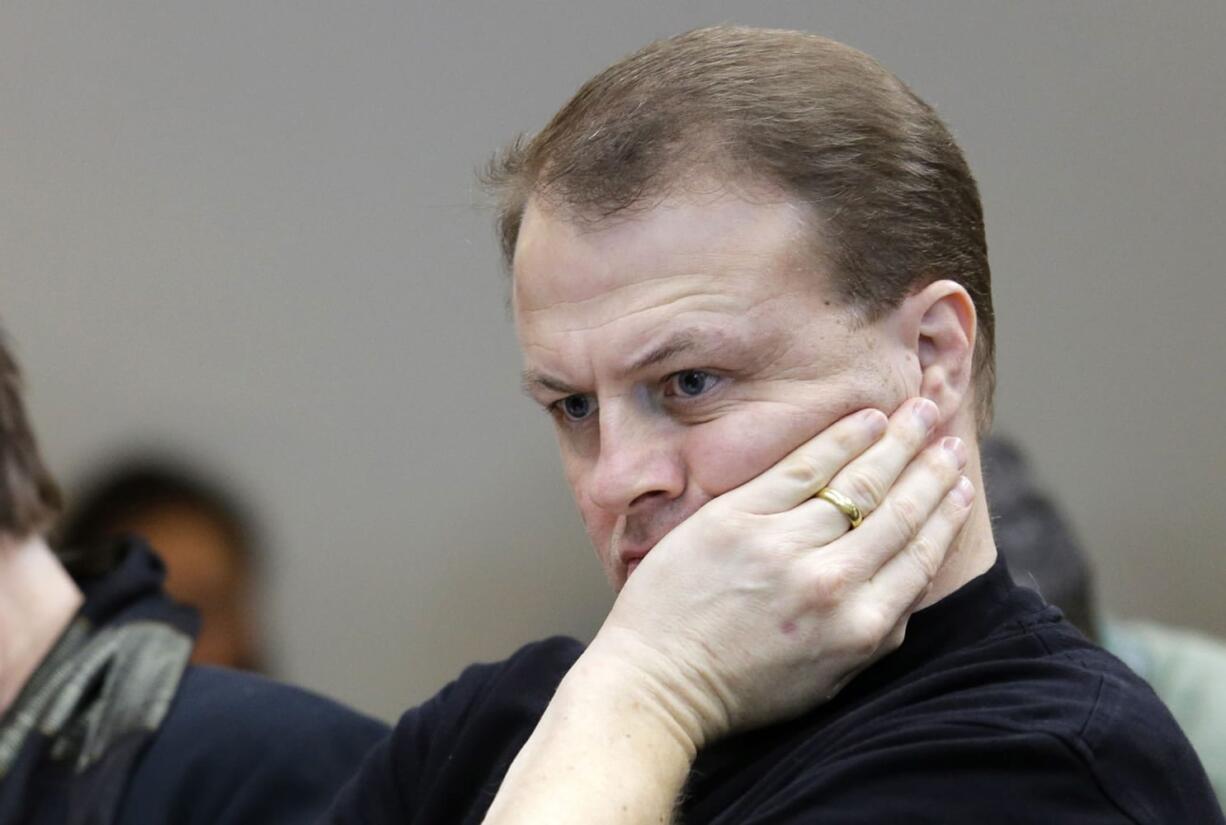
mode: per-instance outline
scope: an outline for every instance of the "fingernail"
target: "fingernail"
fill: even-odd
[[[951,493],[955,501],[962,506],[968,506],[972,503],[974,494],[974,489],[972,484],[967,477],[963,476],[958,481]]]
[[[942,449],[946,451],[959,469],[965,465],[967,458],[965,445],[960,438],[950,436],[942,439],[941,444]]]
[[[869,409],[861,413],[861,417],[866,427],[872,436],[878,436],[886,430],[888,423],[888,417],[879,410],[873,409]]]
[[[930,400],[925,398],[920,398],[915,404],[913,408],[915,414],[929,431],[936,423],[939,411],[935,403]]]

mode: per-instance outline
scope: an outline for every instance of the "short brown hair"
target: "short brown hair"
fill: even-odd
[[[498,228],[504,259],[510,267],[526,203],[533,195],[576,219],[596,222],[659,202],[692,175],[733,181],[768,181],[815,210],[815,245],[829,261],[836,295],[871,321],[886,315],[908,295],[934,281],[947,277],[966,287],[977,309],[978,331],[974,365],[980,430],[989,426],[994,385],[994,319],[981,203],[975,182],[958,146],[934,110],[873,58],[835,41],[806,33],[720,26],[696,30],[650,44],[590,79],[536,136],[516,140],[491,161],[485,180],[500,197]]]
[[[43,461],[25,409],[20,372],[4,334],[0,330],[0,531],[12,538],[21,539],[46,532],[62,506],[59,489]]]

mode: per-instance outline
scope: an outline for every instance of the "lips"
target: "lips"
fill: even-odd
[[[619,554],[620,559],[626,570],[626,577],[628,578],[654,546],[654,542],[649,545],[640,545],[622,548]]]
[[[675,507],[654,514],[650,520],[643,518],[624,524],[622,529],[615,533],[612,544],[617,550],[617,557],[625,570],[627,578],[656,545],[698,508]],[[680,501],[671,503],[679,506]]]

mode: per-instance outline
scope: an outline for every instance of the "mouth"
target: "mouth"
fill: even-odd
[[[695,509],[682,507],[679,501],[665,510],[633,518],[626,516],[619,518],[608,545],[624,574],[623,585],[635,571],[647,555]]]
[[[628,547],[623,548],[619,554],[626,571],[626,579],[630,576],[654,546],[654,541],[653,544]]]
[[[624,572],[623,584],[627,581],[648,554],[680,524],[689,513],[676,508],[667,513],[660,513],[648,523],[646,519],[635,522],[631,522],[624,517],[612,537],[611,544]]]

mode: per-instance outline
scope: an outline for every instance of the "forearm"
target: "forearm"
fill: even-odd
[[[697,751],[694,732],[650,687],[626,678],[598,656],[585,654],[568,673],[533,733],[513,763],[485,820],[490,825],[568,823],[578,822],[608,825],[669,822]]]

